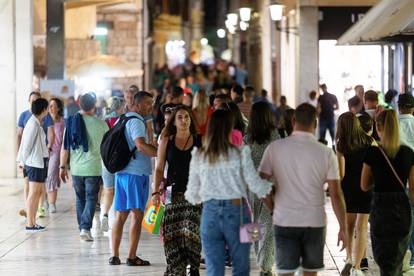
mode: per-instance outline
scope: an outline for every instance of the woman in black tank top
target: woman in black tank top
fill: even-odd
[[[192,148],[201,146],[201,139],[197,134],[193,117],[190,109],[185,106],[181,105],[176,107],[167,124],[163,131],[158,150],[157,163],[155,177],[155,192],[153,195],[154,202],[159,202],[159,190],[160,184],[163,178],[165,166],[167,162],[168,164],[166,184],[172,187],[171,202],[166,203],[163,222],[164,244],[167,266],[165,276],[173,276],[187,275],[186,272],[187,265],[190,265],[190,275],[199,276],[199,266],[201,254],[201,242],[199,232],[201,207],[192,205],[184,199],[184,194],[187,186]]]

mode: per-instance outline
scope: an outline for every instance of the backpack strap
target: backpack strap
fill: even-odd
[[[121,115],[119,119],[120,123],[122,123],[125,128],[127,122],[132,119],[137,119],[141,121],[144,125],[145,133],[147,130],[146,125],[144,120],[139,117],[132,115],[134,116],[127,116],[124,114],[122,115]],[[134,146],[131,151],[132,155],[132,159],[135,159],[135,153],[138,147]]]

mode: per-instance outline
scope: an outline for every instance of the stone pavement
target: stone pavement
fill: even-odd
[[[1,199],[0,220],[1,224],[0,237],[0,275],[80,275],[133,275],[158,276],[163,275],[165,267],[165,260],[163,248],[157,236],[149,234],[144,230],[138,252],[139,256],[152,261],[152,266],[148,267],[109,266],[107,262],[111,252],[110,243],[110,238],[108,234],[96,236],[96,220],[94,224],[93,234],[96,238],[94,243],[80,242],[77,228],[74,194],[70,184],[63,184],[58,196],[57,213],[39,220],[40,225],[47,225],[47,232],[32,234],[26,234],[24,230],[24,219],[17,215],[19,209],[23,207],[23,192],[21,179],[12,179],[10,180],[0,180],[0,193]],[[345,252],[340,252],[336,245],[337,223],[330,205],[327,199],[328,218],[329,224],[327,234],[327,240],[325,254],[325,262],[326,270],[318,275],[339,275],[339,270],[343,265],[345,257]],[[125,230],[121,247],[121,259],[124,263],[126,257],[128,236]],[[380,275],[371,258],[369,258],[371,270],[367,275]],[[254,259],[252,254],[252,270],[251,275],[258,275],[259,271],[254,264]],[[226,275],[231,275],[231,271],[227,270]],[[204,275],[203,270],[200,275]]]

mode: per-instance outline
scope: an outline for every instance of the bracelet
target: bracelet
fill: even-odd
[[[154,192],[150,195],[153,196],[158,194],[159,196],[160,194],[159,190],[158,192]]]
[[[59,169],[66,169],[66,167],[64,166],[59,166]]]

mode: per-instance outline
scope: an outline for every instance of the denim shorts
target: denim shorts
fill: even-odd
[[[275,226],[276,261],[277,271],[282,274],[293,273],[301,266],[304,271],[313,272],[324,270],[324,249],[326,233],[326,227],[285,227]]]
[[[103,164],[102,169],[102,179],[104,188],[109,189],[113,189],[115,184],[115,174],[111,174],[106,168]]]

